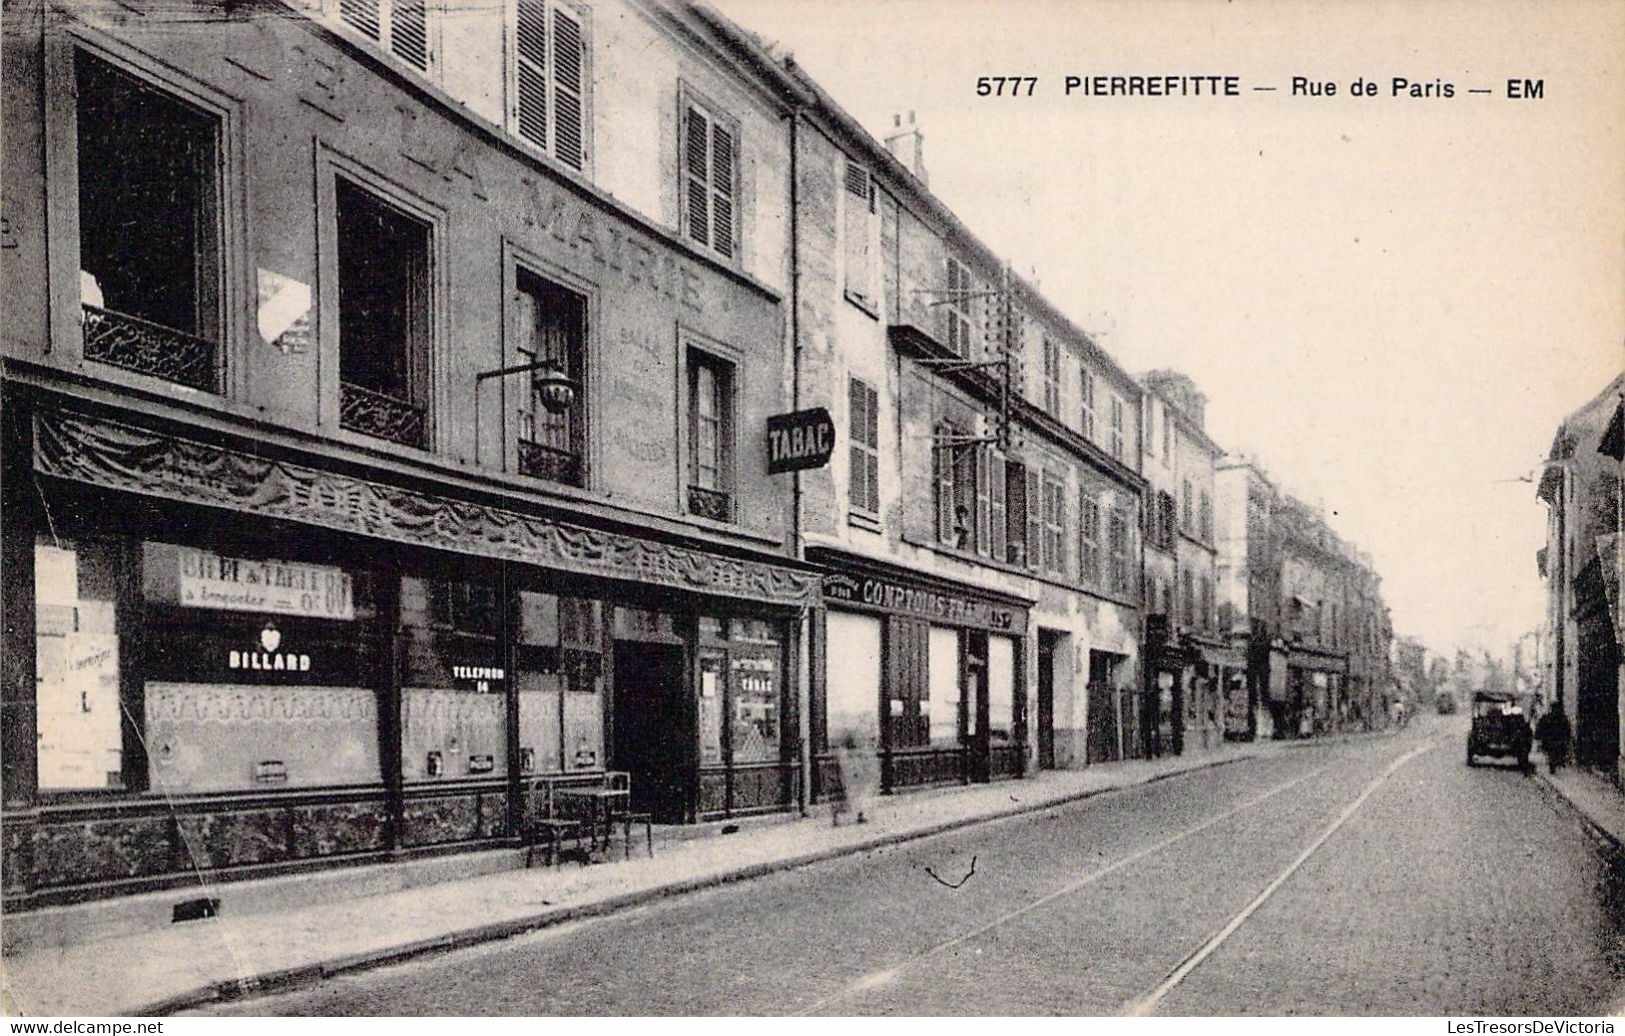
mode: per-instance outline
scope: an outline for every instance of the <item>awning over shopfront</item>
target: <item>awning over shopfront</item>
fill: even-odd
[[[69,410],[41,408],[34,416],[34,469],[41,474],[99,487],[302,523],[419,546],[531,564],[564,571],[789,606],[816,606],[821,594],[817,575],[780,564],[734,557],[465,500],[457,500],[193,440]]]
[[[1240,670],[1247,669],[1247,659],[1240,649],[1229,646],[1215,646],[1198,642],[1194,645],[1198,659],[1212,666]]]

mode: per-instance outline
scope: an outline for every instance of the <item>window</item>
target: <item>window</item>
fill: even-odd
[[[733,365],[692,349],[689,354],[689,442],[690,464],[688,496],[688,512],[719,521],[731,521],[733,398]]]
[[[587,300],[582,295],[520,268],[514,280],[518,363],[525,365],[544,362],[584,386]],[[577,391],[575,404],[557,415],[546,408],[540,395],[545,369],[524,375],[528,389],[520,394],[518,468],[523,475],[576,486],[585,485],[584,467],[586,392]]]
[[[419,448],[426,444],[427,363],[430,334],[429,298],[431,231],[429,225],[402,212],[341,177],[336,186],[341,404],[341,426]]]
[[[510,127],[514,132],[569,167],[582,171],[586,158],[587,96],[588,70],[582,13],[555,0],[517,0],[514,15]]]
[[[972,353],[972,335],[974,303],[971,293],[975,291],[969,270],[964,264],[949,257],[946,261],[947,275],[947,291],[943,304],[945,328],[944,339],[950,351],[960,356],[969,357]]]
[[[519,771],[525,775],[602,769],[606,762],[604,742],[604,698],[607,680],[602,654],[604,605],[596,601],[525,590],[519,591],[513,653],[518,704]]]
[[[960,638],[958,631],[950,628],[931,626],[927,636],[927,666],[926,681],[928,697],[928,743],[934,747],[956,747],[961,743],[963,730],[962,713],[967,707],[974,708],[972,702],[962,702]]]
[[[1159,491],[1157,500],[1158,508],[1157,541],[1164,549],[1173,550],[1176,534],[1176,505],[1173,495],[1165,491]]]
[[[1120,460],[1124,459],[1125,441],[1124,404],[1122,399],[1114,394],[1111,399],[1111,434],[1110,447],[1113,456]]]
[[[1203,540],[1211,543],[1213,539],[1213,514],[1211,494],[1204,488],[1200,494],[1200,529]]]
[[[736,123],[715,111],[690,99],[685,104],[682,151],[683,173],[682,201],[684,230],[690,240],[724,257],[735,257],[738,243],[736,202],[738,129]]]
[[[1182,484],[1182,517],[1181,528],[1188,533],[1193,531],[1195,526],[1194,519],[1194,492],[1192,482],[1187,478]]]
[[[1130,518],[1122,507],[1113,507],[1110,515],[1109,538],[1110,560],[1109,582],[1112,590],[1118,594],[1126,596],[1132,592],[1132,578],[1128,555],[1129,524]]]
[[[1173,418],[1170,410],[1165,404],[1162,409],[1163,420],[1162,425],[1162,451],[1164,463],[1171,465],[1173,458],[1173,436],[1172,432]]]
[[[1064,575],[1066,570],[1063,535],[1064,513],[1063,483],[1046,475],[1043,479],[1043,519],[1044,527],[1043,550],[1043,568],[1053,574]]]
[[[845,292],[849,298],[872,310],[876,307],[876,293],[873,282],[875,272],[873,258],[877,243],[872,237],[877,237],[877,195],[875,185],[867,169],[847,159],[844,177],[844,212]]]
[[[422,71],[429,71],[435,60],[428,1],[424,0],[338,0],[337,9],[340,21],[355,32],[376,43],[408,64]]]
[[[403,778],[409,781],[461,779],[500,776],[507,771],[506,673],[501,642],[503,599],[493,582],[402,576],[400,596],[401,624],[405,644],[402,653],[401,729]]]
[[[849,389],[850,420],[849,485],[849,508],[869,516],[879,516],[878,456],[878,395],[876,390],[857,378],[851,378]]]
[[[1060,416],[1061,351],[1059,345],[1045,337],[1042,342],[1044,364],[1043,371],[1044,382],[1043,387],[1043,407],[1046,413],[1056,417]]]
[[[989,554],[991,550],[990,510],[991,452],[982,444],[962,442],[967,434],[950,421],[938,425],[935,452],[938,538],[941,542],[960,549]]]
[[[1201,581],[1201,626],[1205,629],[1210,628],[1215,624],[1214,607],[1214,584],[1211,576],[1203,575]]]
[[[1182,625],[1188,628],[1195,626],[1195,597],[1193,575],[1189,569],[1185,569],[1181,573],[1180,591],[1181,595],[1180,607],[1182,619]]]
[[[1086,368],[1081,371],[1080,386],[1081,414],[1081,433],[1091,441],[1095,441],[1095,379],[1092,373]]]
[[[1087,487],[1080,492],[1080,574],[1080,580],[1084,585],[1094,586],[1099,584],[1101,579],[1101,518],[1099,501]]]
[[[1008,563],[1024,566],[1029,565],[1028,500],[1028,470],[1024,464],[1012,459],[1005,459],[1003,463],[1004,485],[1003,493],[1005,526],[1005,550],[1003,556]],[[1036,558],[1036,543],[1034,543],[1032,556]]]
[[[85,359],[107,363],[205,391],[218,391],[221,329],[220,119],[170,96],[95,56],[79,50],[75,55],[79,189],[78,198],[82,329]]]

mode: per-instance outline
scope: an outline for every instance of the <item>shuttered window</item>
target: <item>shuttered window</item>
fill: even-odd
[[[514,23],[513,76],[511,127],[518,135],[574,169],[584,169],[586,154],[587,98],[587,61],[583,18],[579,11],[552,0],[516,0]]]
[[[1114,457],[1120,460],[1124,459],[1125,447],[1125,437],[1124,404],[1122,399],[1114,394],[1111,399],[1111,451]]]
[[[1058,344],[1046,337],[1042,339],[1044,381],[1043,386],[1043,408],[1049,414],[1056,417],[1060,415],[1061,351]]]
[[[877,517],[879,510],[878,461],[878,396],[876,390],[859,379],[853,378],[850,382],[849,400],[850,410],[850,473],[849,477],[850,509]]]
[[[1064,575],[1066,570],[1065,543],[1063,534],[1064,518],[1064,484],[1055,479],[1046,476],[1043,483],[1044,555],[1043,568],[1054,575]]]
[[[1081,413],[1081,433],[1091,441],[1095,441],[1095,377],[1087,368],[1081,370],[1080,385]]]
[[[1110,569],[1109,576],[1110,588],[1117,593],[1126,597],[1132,592],[1132,576],[1128,561],[1128,532],[1130,519],[1125,509],[1114,506],[1111,511],[1108,538],[1110,554]]]
[[[1027,567],[1035,570],[1040,568],[1042,563],[1044,532],[1042,509],[1043,498],[1041,472],[1037,467],[1029,467],[1026,471],[1026,483],[1027,519],[1026,538],[1028,546]]]
[[[381,46],[414,68],[428,72],[434,64],[434,58],[427,0],[339,0],[337,7],[339,18],[344,25]]]
[[[1027,518],[1028,514],[1026,468],[1024,464],[1015,460],[1005,460],[1006,547],[1004,557],[1009,563],[1026,566],[1028,557]]]
[[[1090,586],[1098,585],[1101,575],[1100,531],[1100,510],[1099,503],[1086,486],[1080,493],[1080,582]]]
[[[685,102],[682,132],[682,196],[684,233],[691,241],[724,257],[733,257],[737,249],[737,224],[736,199],[738,130],[735,123],[714,110],[689,99]]]
[[[848,295],[872,307],[876,300],[872,251],[877,209],[877,198],[875,185],[867,169],[848,159],[843,179],[845,192],[844,211],[845,290]]]
[[[946,259],[947,289],[943,302],[944,326],[944,342],[953,353],[960,356],[969,356],[971,352],[973,300],[970,296],[974,289],[969,269],[956,259],[950,258]]]

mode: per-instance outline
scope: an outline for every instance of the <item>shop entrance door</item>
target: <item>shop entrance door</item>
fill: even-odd
[[[633,811],[650,812],[658,823],[681,823],[687,819],[692,772],[691,748],[695,736],[683,689],[684,653],[680,645],[650,642],[617,640],[614,647],[613,738],[615,768],[627,771],[631,777]]]
[[[1040,769],[1055,769],[1054,734],[1054,695],[1056,650],[1060,635],[1048,630],[1040,630],[1038,643],[1037,724],[1037,739],[1038,765]]]

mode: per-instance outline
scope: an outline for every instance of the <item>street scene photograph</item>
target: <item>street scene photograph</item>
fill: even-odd
[[[1395,1018],[1431,1032],[1611,1033],[1625,994],[1625,9],[1605,0],[177,0],[5,0],[0,35],[0,1010],[12,1032],[181,1033],[281,1018],[1068,1017],[1159,1019]]]

